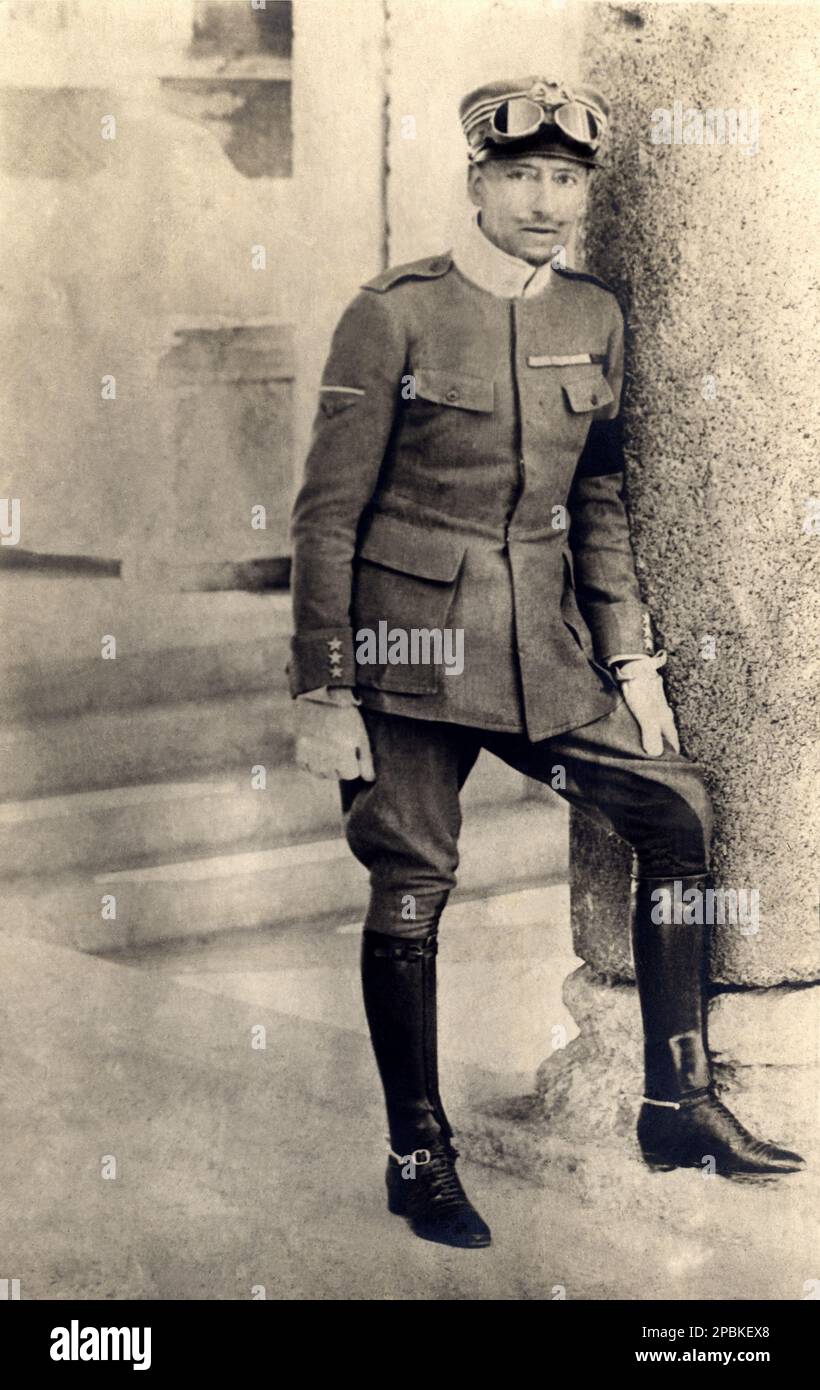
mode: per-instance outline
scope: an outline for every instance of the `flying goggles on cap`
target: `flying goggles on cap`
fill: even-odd
[[[554,126],[572,141],[584,146],[592,153],[597,152],[607,125],[606,103],[589,89],[573,94],[555,84],[536,84],[527,91],[518,91],[501,100],[496,96],[476,104],[464,119],[464,130],[468,139],[477,135],[480,127],[484,127],[482,145],[488,142],[502,146],[534,136],[544,127]]]

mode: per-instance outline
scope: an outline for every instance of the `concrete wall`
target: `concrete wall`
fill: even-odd
[[[7,295],[2,335],[13,371],[4,403],[2,495],[21,498],[21,549],[122,558],[132,576],[200,561],[239,560],[283,552],[296,464],[304,450],[319,363],[334,316],[360,277],[379,268],[382,237],[381,0],[295,0],[292,55],[284,27],[267,43],[246,0],[64,0],[48,5],[20,0],[0,11],[0,98],[3,108],[2,168]],[[253,505],[266,507],[268,530],[250,528]],[[102,398],[102,377],[116,377],[116,399]],[[103,139],[103,119],[115,118],[115,139]],[[252,247],[264,247],[265,268],[254,268]],[[269,1],[282,18],[289,7]]]
[[[319,374],[334,322],[359,285],[385,264],[443,249],[466,211],[465,154],[456,108],[463,91],[502,72],[579,71],[582,25],[577,8],[536,0],[303,0],[267,2],[283,23],[264,30],[247,0],[20,0],[0,10],[0,159],[8,269],[3,334],[13,368],[3,403],[3,496],[20,497],[23,550],[122,559],[127,577],[175,583],[174,574],[284,552],[288,512],[308,442]],[[267,510],[267,530],[251,528],[251,507]],[[103,399],[103,377],[115,377],[116,399]],[[265,269],[253,268],[252,247],[264,247]],[[114,139],[102,138],[106,117],[114,117]]]

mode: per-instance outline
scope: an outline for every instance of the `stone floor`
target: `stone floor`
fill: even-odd
[[[538,1187],[494,1167],[462,1161],[465,1183],[494,1230],[494,1245],[483,1252],[457,1252],[419,1242],[383,1205],[382,1112],[357,987],[358,927],[319,925],[170,948],[115,962],[21,939],[0,942],[0,961],[8,1000],[2,1088],[2,1277],[20,1278],[22,1298],[247,1299],[258,1285],[274,1300],[470,1300],[803,1298],[803,1283],[820,1274],[803,1247],[782,1245],[785,1185],[745,1197],[751,1233],[745,1258],[721,1241],[728,1184],[703,1182],[697,1174],[670,1174],[687,1214],[689,1235],[629,1206],[637,1166],[623,1158],[623,1199],[613,1211],[609,1182],[607,1205]],[[456,1121],[489,1098],[521,1093],[548,1050],[555,1026],[573,1030],[560,999],[560,980],[576,963],[569,946],[565,889],[553,889],[552,910],[533,924],[522,901],[506,926],[485,907],[454,909],[441,956],[443,1085]]]

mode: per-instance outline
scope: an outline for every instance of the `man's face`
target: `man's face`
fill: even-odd
[[[485,235],[504,251],[535,266],[542,265],[551,259],[557,246],[565,245],[582,209],[590,170],[577,162],[549,156],[529,154],[520,158],[491,159],[469,169],[469,189],[472,202],[480,208],[481,228]]]

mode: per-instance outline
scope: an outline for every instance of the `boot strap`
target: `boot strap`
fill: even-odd
[[[393,1151],[388,1144],[387,1152],[398,1164],[403,1165],[411,1161],[416,1166],[423,1166],[430,1162],[432,1157],[429,1149],[423,1148],[417,1148],[408,1155],[402,1156]],[[424,1159],[419,1156],[425,1155]]]
[[[364,945],[375,957],[401,961],[406,960],[429,959],[437,955],[437,932],[435,928],[422,938],[409,938],[395,937],[369,930],[363,933]]]
[[[686,1096],[682,1097],[680,1101],[665,1101],[642,1096],[642,1101],[646,1104],[666,1108],[670,1108],[678,1110],[683,1109],[695,1104],[713,1093],[711,1085]]]

